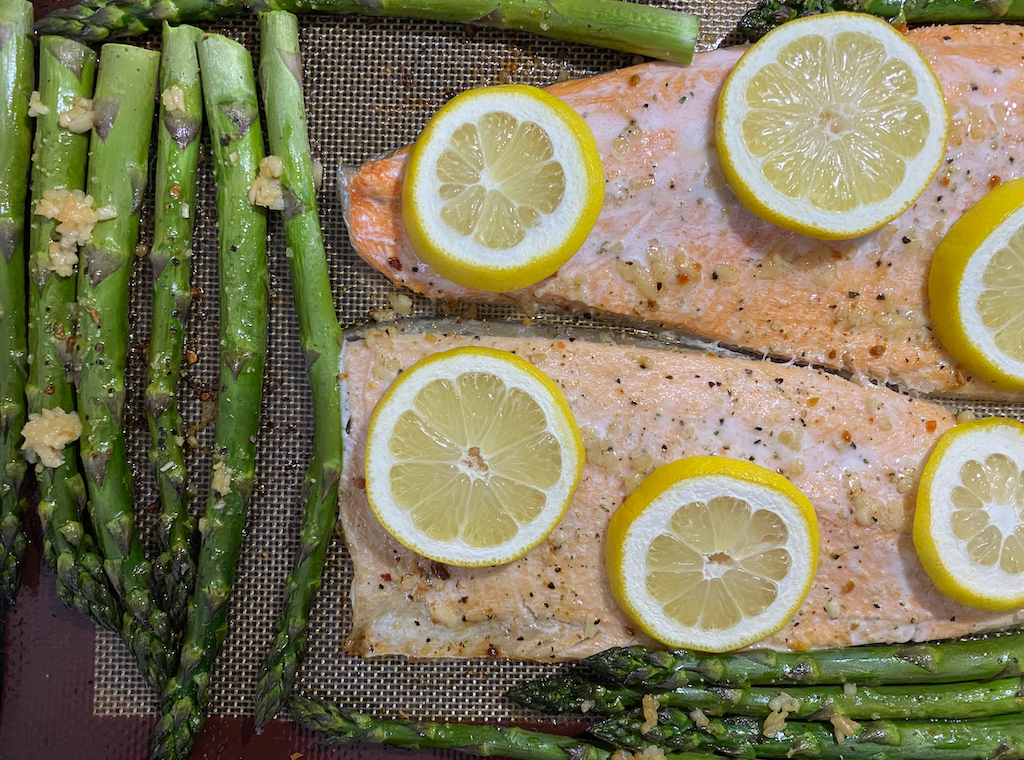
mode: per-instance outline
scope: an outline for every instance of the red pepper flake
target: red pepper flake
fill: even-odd
[[[403,268],[401,260],[397,257],[389,257],[387,260],[387,264],[393,269],[397,271],[402,271]]]
[[[634,74],[628,79],[629,86],[634,87],[638,86],[641,82],[641,78],[638,74]]]
[[[1001,184],[1001,177],[998,175],[994,175],[989,178],[988,184],[990,189],[993,189],[997,187]]]
[[[354,477],[352,481],[354,487],[360,490],[365,490],[366,484],[365,478],[359,477]]]
[[[382,573],[381,575],[380,573],[380,578],[386,582],[392,582],[392,577],[390,573]]]
[[[843,587],[843,591],[846,593],[849,593],[854,590],[856,584],[852,581],[848,581]]]
[[[818,397],[812,397],[807,400],[807,405],[808,407],[812,407],[816,405],[818,403],[819,399]]]
[[[934,420],[928,420],[925,424],[925,428],[927,432],[931,433],[935,432],[938,423]]]
[[[869,349],[869,354],[873,357],[880,357],[885,353],[886,349],[886,345],[882,344],[876,344]]]
[[[565,349],[566,347],[565,343],[562,341],[558,341],[556,345],[557,349]]]
[[[848,430],[844,430],[842,434],[842,438],[845,443],[852,443],[852,436]]]

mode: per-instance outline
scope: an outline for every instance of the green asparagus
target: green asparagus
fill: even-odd
[[[758,0],[757,4],[745,13],[738,23],[737,30],[749,41],[755,41],[782,23],[798,17],[838,11],[863,12],[898,23],[915,24],[947,24],[989,22],[1018,22],[1024,20],[1024,2],[1013,0],[986,3],[973,0],[858,0]]]
[[[275,635],[259,673],[256,698],[256,725],[258,730],[282,708],[294,685],[298,665],[306,649],[306,632],[312,599],[319,588],[326,556],[337,518],[338,500],[337,486],[342,466],[342,425],[337,380],[342,332],[335,313],[316,200],[304,106],[297,18],[282,10],[261,15],[261,72],[271,153],[282,161],[280,188],[282,195],[284,229],[303,353],[306,357],[313,400],[314,435],[312,459],[303,483],[304,509],[293,570],[285,581],[283,608],[276,622]]]
[[[798,706],[788,716],[794,719],[827,720],[834,715],[842,715],[855,720],[913,718],[958,719],[1024,712],[1024,678],[1016,677],[983,682],[877,686],[815,686],[738,688],[709,685],[685,686],[654,694],[662,706],[698,709],[711,716],[736,715],[766,718],[783,694]],[[610,687],[590,682],[574,674],[529,682],[510,691],[509,696],[520,704],[546,713],[585,712],[589,714],[612,715],[642,704],[644,693],[629,687]]]
[[[703,729],[697,729],[684,711],[669,708],[658,711],[658,723],[652,727],[644,725],[645,719],[638,711],[611,718],[589,729],[589,733],[600,740],[635,751],[653,745],[669,750],[716,752],[739,758],[818,758],[822,760],[986,760],[1019,760],[1024,757],[1024,722],[1017,714],[965,721],[876,721],[845,726],[851,733],[837,736],[837,729],[829,724],[791,721],[773,736],[766,736],[762,722],[747,718],[711,719]]]
[[[59,34],[92,43],[109,38],[140,34],[161,21],[188,22],[207,20],[241,12],[282,10],[286,11],[401,16],[529,32],[565,41],[599,46],[685,64],[691,61],[698,30],[698,20],[695,16],[663,8],[613,0],[462,0],[447,2],[432,0],[377,0],[371,3],[364,0],[179,0],[81,0],[76,5],[53,13],[38,22],[36,30],[43,34]]]
[[[604,746],[574,737],[536,732],[515,727],[425,722],[378,718],[343,710],[328,701],[292,696],[288,701],[289,711],[305,728],[325,734],[327,746],[339,746],[359,741],[414,750],[427,749],[455,749],[486,757],[497,756],[519,760],[609,760],[613,751]],[[704,753],[673,753],[667,755],[667,760],[709,760],[711,755]]]
[[[80,449],[89,492],[89,508],[108,576],[126,607],[121,633],[148,683],[159,689],[167,678],[169,629],[166,615],[154,605],[152,571],[136,532],[132,508],[131,476],[127,464],[123,422],[127,351],[129,286],[148,171],[148,157],[160,54],[124,45],[106,45],[102,48],[93,105],[94,122],[90,145],[87,189],[97,209],[108,209],[114,216],[97,221],[91,240],[81,248],[78,278],[79,349],[83,355],[77,401],[82,424]]]
[[[668,690],[694,683],[713,683],[732,686],[801,684],[806,685],[855,683],[859,685],[938,683],[1011,677],[1024,675],[1024,630],[976,640],[955,640],[918,644],[859,646],[807,652],[777,652],[766,650],[718,655],[637,647],[613,648],[584,659],[583,664],[603,680],[644,689]]]
[[[23,0],[1,0],[0,5],[0,254],[0,412],[0,595],[13,603],[21,584],[26,541],[22,525],[25,501],[22,489],[26,466],[19,450],[26,416],[25,384],[26,362],[26,305],[24,232],[25,206],[32,138],[32,125],[28,114],[30,97],[34,87],[33,6]]]
[[[187,26],[173,28],[164,23],[162,39],[161,90],[156,169],[154,240],[150,256],[153,274],[153,314],[147,367],[146,408],[151,441],[150,458],[157,478],[162,510],[156,527],[160,551],[154,562],[157,593],[175,634],[183,629],[186,604],[195,582],[195,521],[188,511],[186,492],[187,476],[182,445],[182,421],[177,405],[178,381],[181,371],[185,333],[191,300],[191,260],[199,144],[203,110],[196,43],[200,31]]]
[[[72,442],[65,446],[59,466],[48,467],[40,463],[36,473],[40,494],[37,510],[43,527],[44,556],[57,572],[56,586],[60,598],[102,626],[118,632],[124,612],[105,573],[90,533],[84,528],[81,511],[85,508],[86,487],[77,464],[78,443]],[[55,240],[56,219],[33,213],[30,231],[28,336],[30,349],[29,374],[26,389],[30,413],[42,415],[44,409],[75,413],[75,394],[70,375],[76,327],[71,307],[76,297],[76,278],[72,262],[56,263],[49,250]],[[50,36],[39,40],[39,101],[42,106],[36,120],[32,182],[32,208],[38,208],[45,195],[84,190],[89,137],[60,127],[59,114],[70,113],[79,98],[92,98],[97,55],[86,46],[71,40]]]
[[[205,514],[200,522],[201,544],[197,566],[196,586],[188,602],[186,629],[177,673],[171,678],[163,694],[162,715],[154,731],[153,746],[155,758],[187,758],[202,726],[213,662],[227,632],[228,601],[241,548],[246,515],[254,485],[254,461],[260,414],[268,328],[268,275],[266,253],[266,212],[248,203],[248,193],[263,157],[263,143],[251,56],[240,44],[219,35],[204,35],[198,45],[204,101],[213,147],[218,202],[220,325],[220,385],[213,451],[214,464]]]

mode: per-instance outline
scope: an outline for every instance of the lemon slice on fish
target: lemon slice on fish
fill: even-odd
[[[883,226],[910,206],[931,182],[945,154],[949,115],[937,77],[916,46],[885,22],[862,14],[830,13],[789,21],[763,37],[743,55],[727,78],[718,102],[715,135],[718,158],[729,186],[752,212],[777,225],[823,239],[855,237]]]
[[[691,457],[661,467],[648,476],[611,518],[606,545],[606,568],[614,598],[646,634],[667,645],[720,653],[747,645],[781,629],[805,599],[816,572],[819,542],[817,516],[807,497],[785,478],[756,464],[719,457]]]
[[[419,256],[442,276],[462,285],[496,293],[529,286],[552,274],[579,249],[599,216],[604,196],[603,173],[595,139],[584,119],[560,100],[533,86],[503,85],[472,90],[455,97],[431,119],[413,148],[403,186],[402,215],[409,241]]]
[[[990,418],[958,425],[943,435],[925,466],[919,487],[913,529],[914,544],[921,561],[938,590],[964,605],[998,611],[1024,607],[1024,424],[1009,419]]]
[[[1024,390],[1024,180],[1016,179],[991,190],[969,209],[952,227],[934,252],[929,279],[929,297],[936,334],[947,349],[969,373],[998,387],[1013,391]]]
[[[581,436],[571,411],[560,389],[533,365],[511,353],[478,347],[464,347],[428,356],[400,374],[377,405],[369,423],[365,462],[366,490],[370,506],[384,527],[404,546],[424,556],[449,565],[486,567],[516,560],[545,539],[565,515],[582,471],[584,453]]]

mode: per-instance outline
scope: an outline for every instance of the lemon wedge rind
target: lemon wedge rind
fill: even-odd
[[[527,361],[508,352],[481,347],[461,347],[425,357],[401,373],[376,406],[369,423],[365,460],[366,493],[372,510],[385,529],[402,545],[424,556],[446,564],[466,567],[500,565],[517,559],[542,542],[564,517],[582,472],[585,457],[582,439],[568,403],[556,384]],[[397,427],[406,424],[401,417],[415,411],[425,419],[428,435],[440,437],[441,433],[474,430],[472,421],[446,410],[427,409],[417,397],[423,389],[438,380],[452,384],[460,377],[500,378],[499,392],[526,393],[536,433],[536,414],[542,414],[550,437],[557,441],[559,472],[544,484],[526,483],[535,490],[544,490],[545,502],[529,520],[520,521],[512,537],[496,545],[475,545],[465,540],[463,534],[440,541],[422,530],[407,507],[431,501],[439,506],[431,520],[447,520],[458,512],[466,520],[473,520],[473,509],[481,505],[463,499],[464,510],[457,512],[451,477],[467,476],[472,482],[500,476],[529,482],[531,469],[543,470],[550,458],[532,465],[527,440],[504,440],[500,446],[490,434],[503,421],[483,420],[484,442],[473,452],[474,440],[463,441],[462,451],[453,458],[443,451],[430,456],[396,457],[392,441]],[[396,486],[392,478],[393,468],[411,462],[418,467],[437,465],[444,471],[426,479],[416,475]],[[483,494],[484,500],[493,507],[493,494]],[[521,402],[513,407],[521,414],[524,406]],[[484,468],[472,473],[474,462]],[[475,412],[464,405],[470,418]],[[498,516],[507,523],[507,514]],[[395,490],[405,487],[405,495]]]
[[[921,562],[938,590],[946,596],[968,606],[994,611],[1004,611],[1024,607],[1024,475],[1024,424],[1005,418],[989,418],[956,425],[939,440],[923,471],[918,491],[913,529],[914,545]],[[996,540],[984,542],[997,549],[990,564],[981,564],[969,541],[979,539],[979,529],[998,529]],[[979,479],[1003,483],[989,491],[987,499],[966,498],[953,492],[966,486],[962,479],[967,473],[972,484],[968,490],[984,493],[985,486],[977,486]]]
[[[933,70],[916,46],[884,21],[862,14],[839,12],[796,19],[774,29],[745,52],[727,78],[717,107],[715,137],[718,158],[729,186],[749,210],[768,221],[804,234],[823,239],[852,238],[879,228],[905,211],[926,189],[944,159],[950,118],[941,87]],[[787,46],[803,36],[818,35],[831,42],[842,35],[863,35],[883,46],[888,59],[903,62],[916,79],[916,117],[927,125],[919,152],[911,156],[894,154],[880,166],[903,161],[902,181],[891,191],[877,197],[865,196],[854,209],[838,211],[818,205],[820,192],[796,198],[779,190],[764,174],[765,154],[754,155],[744,134],[744,120],[757,101],[748,104],[747,89],[767,66],[775,65]],[[831,89],[855,91],[858,96],[845,99],[837,113],[813,113],[813,121],[791,119],[793,106],[788,93],[774,92],[766,96],[776,126],[788,119],[778,131],[778,140],[802,140],[802,147],[788,155],[793,175],[805,180],[828,175],[827,184],[855,183],[849,171],[831,172],[806,161],[810,136],[820,134],[816,146],[833,139],[813,122],[827,123],[833,115],[836,123],[852,123],[871,107],[864,92],[843,84],[841,77],[857,75],[860,61],[809,60],[805,55],[792,66],[797,75],[779,91],[789,87],[805,101],[818,96],[808,84],[816,76],[828,79]],[[871,142],[862,142],[850,153],[892,151],[892,134],[871,137],[867,128],[863,132]],[[889,130],[895,125],[891,116],[883,116],[878,106],[869,118]],[[881,66],[875,82],[886,79]],[[906,130],[907,119],[893,132]]]
[[[413,148],[402,190],[403,222],[409,241],[419,256],[438,273],[460,285],[491,292],[507,292],[532,285],[555,272],[580,248],[599,216],[604,198],[603,171],[595,139],[585,120],[564,102],[536,87],[524,85],[500,85],[467,91],[453,98],[431,119]],[[551,154],[547,160],[557,162],[564,177],[565,192],[554,210],[537,214],[537,225],[526,230],[524,240],[508,248],[489,247],[476,241],[473,235],[457,234],[440,214],[443,179],[437,174],[438,161],[451,144],[454,133],[467,124],[476,125],[488,114],[508,114],[521,124],[539,125],[550,140]],[[512,157],[511,162],[518,164],[541,160],[534,156]],[[490,190],[496,185],[485,177],[479,185]]]
[[[935,250],[929,276],[929,298],[936,334],[946,348],[968,373],[1003,390],[1024,391],[1024,357],[1010,355],[996,344],[994,331],[984,325],[978,305],[987,287],[985,273],[997,252],[1016,246],[1019,269],[1014,273],[998,272],[996,286],[1015,294],[1009,297],[1016,310],[1016,328],[1011,324],[1007,328],[1024,335],[1024,254],[1020,253],[1024,240],[1024,179],[1016,179],[996,187],[971,206],[951,228]]]
[[[785,478],[756,464],[719,457],[691,457],[660,467],[647,477],[612,516],[606,544],[606,567],[614,599],[647,635],[669,646],[721,653],[748,645],[781,629],[806,597],[816,572],[820,539],[815,511],[807,497]],[[699,625],[686,625],[669,615],[650,591],[648,553],[655,538],[670,533],[670,522],[682,505],[711,503],[717,497],[734,497],[749,505],[755,514],[766,510],[781,517],[788,531],[785,547],[790,557],[789,569],[779,586],[778,596],[760,613],[744,618],[738,625],[722,630],[709,630]]]

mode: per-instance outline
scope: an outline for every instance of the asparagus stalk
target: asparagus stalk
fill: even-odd
[[[1024,675],[1024,630],[976,640],[954,640],[920,644],[859,646],[807,652],[777,652],[765,650],[719,655],[676,650],[659,650],[643,647],[613,648],[587,658],[582,662],[603,680],[649,690],[668,690],[694,683],[714,683],[732,686],[767,685],[810,685],[855,683],[859,685],[941,683],[1011,677]]]
[[[65,446],[62,463],[55,467],[39,466],[36,476],[40,491],[38,510],[44,532],[44,556],[57,571],[56,588],[61,599],[104,627],[118,632],[124,612],[106,575],[89,532],[83,527],[81,511],[85,508],[86,488],[77,462],[77,442]],[[76,278],[73,272],[61,274],[54,270],[49,248],[57,221],[34,213],[30,230],[28,337],[30,349],[29,374],[26,391],[30,413],[41,415],[44,409],[75,412],[75,393],[70,377],[76,325],[71,309],[76,297]],[[52,36],[39,40],[39,100],[44,107],[37,117],[32,176],[32,205],[35,209],[48,191],[84,190],[89,136],[75,133],[59,126],[59,114],[70,111],[78,98],[92,98],[97,56],[88,47],[74,41]]]
[[[25,502],[22,489],[26,466],[19,450],[26,415],[25,384],[26,362],[26,302],[24,234],[25,208],[32,130],[28,111],[34,80],[33,40],[32,36],[33,6],[23,0],[1,0],[0,5],[0,254],[0,412],[0,595],[13,603],[20,586],[26,545],[22,524]]]
[[[203,112],[196,44],[200,31],[188,26],[172,27],[164,23],[163,30],[155,199],[154,243],[149,257],[153,273],[153,315],[147,367],[146,409],[151,440],[150,457],[158,481],[162,510],[156,527],[160,551],[154,562],[157,594],[175,632],[183,630],[186,604],[195,582],[194,543],[195,521],[188,511],[186,494],[187,476],[182,445],[182,421],[177,405],[178,381],[181,370],[185,332],[191,300],[191,259],[199,143]]]
[[[788,722],[785,728],[773,736],[765,736],[762,722],[748,718],[712,719],[704,729],[696,729],[684,712],[671,708],[658,711],[658,724],[642,733],[644,718],[638,711],[611,718],[589,729],[590,734],[603,741],[635,751],[654,745],[667,749],[714,752],[742,758],[817,758],[821,760],[934,760],[1019,760],[1024,757],[1024,723],[1017,714],[965,721],[875,721],[858,726],[851,736],[840,742],[831,724]]]
[[[247,195],[263,157],[263,144],[251,56],[241,45],[220,35],[205,35],[198,44],[203,94],[213,147],[218,194],[220,326],[220,390],[215,430],[213,470],[205,514],[200,522],[201,546],[198,560],[196,586],[188,602],[187,623],[178,670],[164,689],[161,717],[154,731],[153,744],[155,758],[187,758],[201,729],[213,662],[227,632],[228,601],[241,548],[246,515],[254,484],[255,441],[258,431],[267,340],[269,282],[266,255],[266,210],[250,205]]]
[[[38,22],[36,30],[43,34],[58,34],[90,42],[142,33],[160,21],[183,22],[205,20],[242,12],[282,10],[296,12],[401,16],[528,32],[564,41],[593,45],[685,64],[691,61],[698,30],[698,20],[695,16],[663,8],[613,0],[461,0],[450,2],[431,0],[377,0],[372,3],[359,0],[152,0],[81,0],[77,5],[55,12]]]
[[[303,96],[297,18],[286,11],[261,14],[261,68],[270,152],[282,161],[280,185],[283,196],[283,221],[303,352],[306,357],[313,401],[314,423],[313,455],[303,483],[303,514],[294,566],[285,583],[284,606],[276,622],[275,635],[260,670],[256,698],[256,725],[258,730],[280,710],[294,687],[297,668],[306,648],[306,632],[311,602],[320,585],[325,560],[337,517],[338,497],[337,486],[342,466],[342,425],[337,380],[342,332],[335,313],[314,188]]]
[[[920,718],[939,719],[961,719],[1024,712],[1024,679],[1016,677],[983,682],[862,687],[848,689],[838,686],[757,687],[685,686],[655,694],[661,706],[691,709],[698,708],[708,715],[721,716],[726,714],[765,718],[772,712],[773,701],[784,694],[800,705],[788,715],[794,719],[828,720],[835,714],[858,720]],[[603,686],[571,674],[526,683],[508,693],[519,704],[551,714],[566,712],[584,712],[602,715],[612,715],[640,705],[645,694],[632,688]]]
[[[80,447],[90,497],[89,508],[108,576],[126,607],[121,633],[147,681],[158,689],[166,680],[169,632],[167,616],[153,604],[152,571],[136,532],[132,510],[131,476],[127,465],[123,421],[127,350],[129,285],[148,170],[148,157],[160,54],[131,46],[105,45],[101,52],[94,103],[95,122],[91,136],[87,188],[97,208],[111,208],[115,216],[96,223],[91,240],[81,250],[78,279],[79,347],[83,355],[78,393],[78,407],[82,423]]]
[[[414,750],[429,749],[456,749],[483,757],[498,756],[515,760],[608,760],[613,752],[609,748],[574,737],[537,732],[514,727],[424,722],[379,718],[344,710],[327,701],[293,696],[288,701],[289,711],[305,728],[325,734],[327,746],[339,746],[359,741]],[[709,760],[710,754],[673,753],[667,755],[667,760]]]
[[[748,41],[755,41],[786,21],[802,16],[841,11],[866,13],[892,21],[910,24],[946,24],[988,22],[1011,22],[1024,20],[1024,3],[1019,0],[1006,0],[996,3],[975,2],[975,0],[864,0],[759,0],[755,6],[746,12],[736,27]]]

